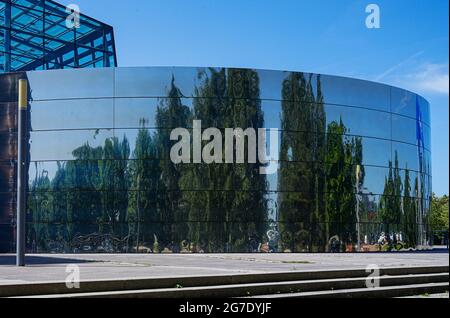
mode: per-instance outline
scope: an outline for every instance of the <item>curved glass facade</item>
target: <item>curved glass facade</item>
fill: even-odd
[[[224,68],[204,68],[152,67],[64,70],[0,75],[0,82],[14,83],[19,76],[28,78],[30,90],[27,248],[31,252],[276,252],[346,252],[379,250],[377,243],[384,234],[394,248],[415,248],[429,245],[428,219],[431,193],[430,105],[421,97],[405,90],[366,81],[308,73]],[[225,135],[225,128],[264,128],[278,131],[276,174],[260,175],[261,163],[193,163],[175,164],[170,158],[170,151],[176,142],[169,137],[173,129],[183,127],[194,134],[193,120],[201,120],[203,128],[216,127]],[[2,85],[0,103],[0,227],[13,233],[13,194],[14,157],[5,148],[14,148],[14,124],[9,115],[17,97],[12,83],[7,90]],[[11,250],[13,241],[2,235],[0,245]]]

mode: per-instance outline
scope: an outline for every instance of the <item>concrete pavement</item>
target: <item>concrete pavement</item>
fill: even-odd
[[[331,269],[364,268],[372,264],[382,267],[449,265],[449,259],[448,250],[440,249],[430,252],[400,253],[339,254],[120,254],[116,255],[102,254],[52,255],[48,254],[36,255],[28,255],[26,259],[28,266],[24,268],[14,267],[15,259],[14,255],[0,255],[0,285],[3,284],[50,281],[64,281],[67,276],[66,265],[76,264],[80,267],[81,280],[155,277],[186,276],[203,276],[227,274],[252,273],[261,273]]]

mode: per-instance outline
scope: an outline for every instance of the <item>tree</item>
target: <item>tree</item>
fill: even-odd
[[[431,206],[431,213],[430,218],[431,228],[433,232],[442,231],[449,231],[449,196],[445,195],[441,197],[436,196],[433,192]]]

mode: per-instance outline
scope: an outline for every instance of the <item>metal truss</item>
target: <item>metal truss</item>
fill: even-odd
[[[66,21],[68,14],[65,7],[51,0],[0,0],[0,73],[7,72],[52,69],[97,67],[110,67],[117,66],[117,60],[115,50],[114,35],[112,27],[80,13],[80,28],[67,28]]]

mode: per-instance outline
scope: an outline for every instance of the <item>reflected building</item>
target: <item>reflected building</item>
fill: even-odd
[[[57,252],[62,253],[95,252],[122,253],[143,252],[166,253],[343,252],[412,249],[427,247],[430,243],[429,218],[431,187],[430,110],[427,100],[409,91],[372,82],[334,76],[296,72],[230,68],[159,67],[137,68],[87,68],[68,70],[49,70],[15,69],[0,75],[0,252],[12,252],[14,247],[17,80],[27,79],[29,86],[29,131],[27,221],[27,248],[29,252]],[[194,120],[201,120],[204,128],[216,127],[225,137],[227,128],[273,129],[278,133],[278,148],[275,174],[260,175],[261,163],[174,163],[169,154],[177,141],[170,137],[173,129],[184,128],[194,135]],[[114,49],[102,47],[104,66],[115,66]],[[105,25],[103,42],[113,39],[112,31]],[[0,1],[0,11],[4,2],[13,6],[19,1]]]

